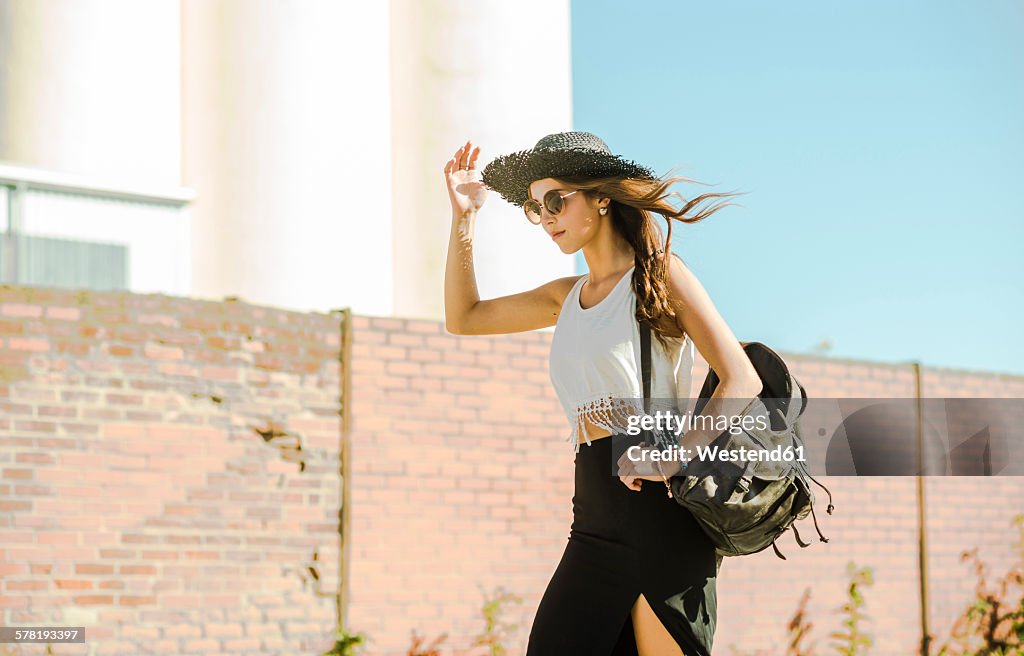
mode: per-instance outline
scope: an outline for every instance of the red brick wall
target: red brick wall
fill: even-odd
[[[7,287],[0,292],[0,540],[1,612],[4,625],[85,625],[91,651],[71,646],[56,653],[255,653],[263,646],[275,653],[310,653],[322,647],[334,624],[334,598],[316,596],[301,574],[316,552],[330,592],[337,578],[339,324],[336,317],[298,314],[234,303],[215,303],[145,295],[86,293]],[[301,437],[304,472],[277,439],[267,443],[255,432],[274,420]],[[25,646],[21,653],[43,653],[40,646]]]
[[[533,610],[568,537],[571,509],[573,452],[565,441],[569,428],[546,375],[549,334],[538,332],[492,337],[463,337],[446,334],[438,322],[359,317],[355,319],[354,374],[354,540],[351,623],[378,638],[380,653],[397,654],[407,645],[410,628],[432,637],[449,631],[448,645],[466,648],[468,638],[483,629],[482,593],[501,585],[524,598],[524,604],[513,608],[525,636]]]
[[[6,625],[46,624],[83,625],[97,653],[138,653],[143,642],[171,653],[318,653],[330,645],[338,574],[339,315],[302,314],[232,302],[217,303],[150,295],[83,293],[10,287],[0,289],[0,615]],[[520,653],[537,603],[566,543],[571,515],[573,449],[564,441],[569,429],[547,377],[549,332],[480,337],[447,335],[438,322],[356,316],[353,336],[352,501],[349,628],[370,635],[370,654],[405,654],[411,629],[432,637],[448,631],[446,654],[470,654],[471,637],[483,628],[482,595],[501,585],[524,599],[506,619],[521,623],[510,653]],[[830,612],[843,601],[847,560],[875,568],[876,584],[866,592],[877,654],[910,653],[916,644],[919,612],[914,478],[821,478],[834,494],[835,515],[818,514],[829,543],[800,550],[787,534],[780,546],[790,560],[781,562],[770,552],[724,562],[719,581],[719,625],[715,654],[748,653],[777,646],[805,585],[813,589],[809,609],[820,648],[840,620]],[[1020,498],[1024,484],[1013,478],[926,479],[932,631],[944,636],[950,620],[970,599],[974,579],[957,558],[961,549],[977,546],[999,574],[1012,560],[1009,518],[1024,507],[990,500]],[[783,354],[815,396],[913,396],[913,376],[909,367]],[[925,369],[924,396],[1022,396],[1024,379],[970,372]],[[298,454],[258,435],[271,421],[302,439]],[[320,585],[301,573],[311,565],[320,573]],[[700,362],[694,372],[694,393],[706,370]],[[816,537],[809,519],[802,536]]]

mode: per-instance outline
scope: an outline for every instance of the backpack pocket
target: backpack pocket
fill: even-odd
[[[790,498],[794,490],[789,479],[770,479],[752,475],[746,488],[739,486],[733,491],[733,497],[726,503],[736,508],[735,518],[726,529],[731,533],[741,533],[761,525],[776,515],[781,507],[788,510]]]
[[[777,499],[768,512],[746,527],[734,531],[730,531],[729,540],[736,554],[743,555],[758,552],[770,546],[777,536],[784,532],[792,523],[794,519],[790,514],[797,489],[790,484],[783,494]]]

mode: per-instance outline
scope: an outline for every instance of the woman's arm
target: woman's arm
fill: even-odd
[[[560,278],[544,284],[532,290],[488,300],[480,300],[474,271],[472,241],[475,211],[466,216],[453,216],[445,278],[445,325],[448,333],[465,335],[505,334],[533,330],[555,325],[566,295],[579,276]]]
[[[669,268],[669,302],[675,312],[678,329],[690,336],[695,346],[719,377],[720,382],[699,416],[730,418],[741,413],[762,390],[763,384],[745,352],[698,280],[673,253]],[[627,451],[618,460],[620,479],[631,490],[640,491],[642,480],[661,481],[663,476],[676,476],[684,463],[676,461],[657,463],[650,460],[631,460]],[[724,430],[700,428],[703,424],[695,421],[695,427],[679,437],[679,443],[689,460],[697,457],[696,446],[709,446]],[[721,425],[717,421],[710,426]]]
[[[474,150],[468,141],[447,163],[444,170],[452,207],[452,220],[444,283],[445,321],[446,330],[453,334],[473,335],[514,333],[548,327],[556,323],[563,301],[578,276],[556,279],[529,291],[488,300],[481,301],[478,293],[473,260],[473,241],[477,212],[486,198],[486,188],[478,180],[476,165],[479,148]]]
[[[708,416],[731,416],[740,414],[762,390],[763,384],[741,345],[712,302],[702,285],[677,256],[672,255],[669,268],[670,303],[675,310],[678,327],[689,335],[697,349],[719,377],[720,381],[701,414]],[[692,429],[680,437],[680,445],[689,450],[690,457],[695,457],[694,447],[709,445],[723,431]]]

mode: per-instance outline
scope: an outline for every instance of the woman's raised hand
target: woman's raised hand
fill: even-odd
[[[462,215],[471,210],[479,210],[486,199],[487,193],[487,187],[481,182],[480,171],[475,167],[480,150],[479,147],[473,148],[471,142],[467,141],[445,165],[444,169],[448,192],[453,212]]]

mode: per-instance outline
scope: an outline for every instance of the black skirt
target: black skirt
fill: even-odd
[[[527,656],[593,656],[637,654],[630,612],[639,595],[643,594],[659,619],[687,656],[710,656],[717,617],[716,579],[721,558],[690,512],[668,497],[664,482],[642,481],[642,491],[629,490],[616,475],[615,463],[628,446],[640,442],[640,438],[616,434],[581,445],[575,460],[575,493],[573,497],[573,518],[568,544],[540,602],[529,636]]]

